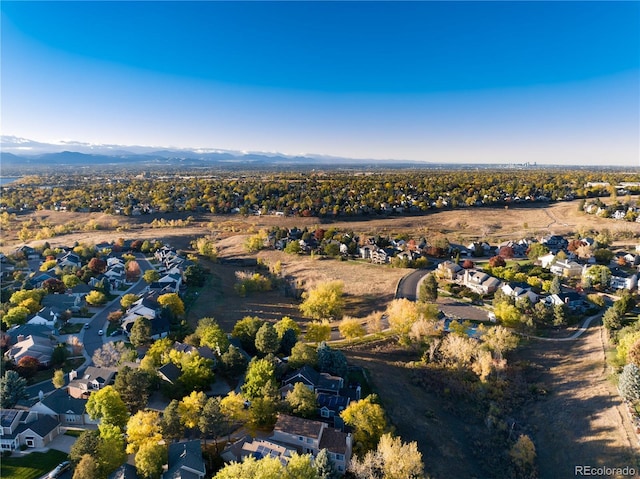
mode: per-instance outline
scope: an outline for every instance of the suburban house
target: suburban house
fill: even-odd
[[[52,416],[40,414],[36,412],[14,409],[0,409],[0,449],[11,451],[16,450],[23,446],[30,448],[41,448],[45,447],[56,437],[60,434],[60,423]]]
[[[108,479],[139,479],[137,473],[136,467],[128,463],[124,463],[108,476]]]
[[[452,281],[456,279],[458,275],[464,270],[459,264],[448,260],[438,264],[436,271],[436,275],[441,278]]]
[[[129,334],[133,325],[137,319],[143,317],[150,320],[152,329],[151,334],[151,339],[159,339],[167,336],[170,330],[170,323],[165,314],[162,314],[162,310],[156,299],[156,295],[148,294],[135,301],[127,311],[125,315],[122,319],[121,326],[125,333]]]
[[[57,293],[53,294],[48,294],[43,297],[41,304],[46,307],[50,307],[58,310],[59,311],[70,311],[75,312],[79,311],[83,303],[83,299],[86,294],[92,290],[86,285],[82,284],[77,286],[83,286],[88,289],[87,293],[81,294],[76,293],[64,294]]]
[[[352,435],[330,427],[326,423],[287,415],[279,414],[273,433],[269,440],[295,449],[300,453],[309,453],[315,456],[323,449],[327,449],[330,457],[340,473],[345,473],[349,464],[352,451]]]
[[[158,376],[163,380],[171,384],[175,384],[182,374],[182,371],[174,363],[170,362],[157,369]]]
[[[370,259],[371,257],[371,252],[375,249],[371,246],[369,245],[365,245],[359,248],[359,254],[362,259]]]
[[[521,299],[528,298],[534,305],[539,299],[539,295],[532,291],[531,287],[525,283],[503,283],[501,289],[504,294],[513,298],[517,301]]]
[[[473,291],[479,294],[484,295],[492,293],[497,290],[501,283],[499,279],[481,271],[470,269],[463,271],[462,278],[462,284]]]
[[[549,267],[552,274],[566,278],[578,278],[582,276],[583,270],[583,266],[578,263],[574,261],[564,260],[559,260]]]
[[[57,258],[57,262],[58,266],[62,268],[67,267],[72,267],[81,268],[82,264],[81,258],[76,254],[72,252],[67,252],[61,254],[59,258]]]
[[[318,393],[316,398],[318,405],[318,410],[321,417],[328,419],[339,415],[350,403],[350,398],[345,396],[322,393]]]
[[[56,322],[59,318],[60,312],[50,307],[44,307],[26,322],[30,324],[36,324],[45,325],[52,328],[54,327]]]
[[[29,356],[36,358],[42,365],[46,366],[50,363],[55,343],[50,339],[32,335],[26,337],[18,336],[17,341],[5,354],[5,358],[14,361],[16,364],[22,357]]]
[[[76,371],[71,371],[69,374],[70,381],[68,387],[68,394],[74,398],[87,399],[92,392],[100,389],[112,383],[117,372],[116,368],[107,368],[88,366],[81,377],[78,377]]]
[[[538,257],[537,260],[543,268],[550,268],[553,263],[555,263],[556,259],[556,255],[555,254],[551,252],[543,256]]]
[[[168,468],[162,475],[162,479],[204,479],[206,472],[205,464],[202,457],[201,440],[194,440],[192,441],[173,443],[169,445],[168,452]]]
[[[557,235],[549,235],[541,238],[540,243],[544,244],[548,247],[550,251],[556,253],[564,249],[568,246],[568,242],[563,236]]]
[[[90,419],[86,411],[86,406],[87,400],[75,398],[69,395],[65,387],[62,389],[58,389],[39,401],[31,407],[31,411],[46,415],[53,416],[64,426],[74,426],[90,424],[97,424],[97,422]]]
[[[248,435],[228,446],[221,455],[225,462],[240,462],[246,457],[251,456],[259,460],[267,456],[278,458],[283,465],[286,465],[296,451],[295,449],[282,445],[278,444],[267,439],[253,438]]]
[[[379,264],[385,264],[389,262],[392,255],[387,250],[381,249],[375,249],[371,251],[371,259],[372,263]]]
[[[323,393],[327,394],[338,395],[344,384],[343,378],[331,375],[327,373],[320,373],[307,364],[301,368],[285,377],[282,382],[283,386],[279,389],[283,398],[298,382],[303,383],[306,387],[315,393]]]
[[[572,291],[572,292],[553,294],[549,296],[545,299],[545,302],[550,305],[564,305],[568,307],[571,311],[579,311],[584,309],[584,303],[583,299],[581,295],[577,293]]]
[[[619,268],[615,267],[616,268],[611,268],[610,288],[615,289],[625,289],[630,290],[634,289],[637,285],[638,281],[638,277],[636,273],[629,273]]]

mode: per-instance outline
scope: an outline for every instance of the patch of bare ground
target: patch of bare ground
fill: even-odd
[[[426,473],[433,479],[446,478],[475,478],[486,477],[474,451],[474,444],[470,438],[475,431],[482,427],[474,417],[461,415],[452,411],[451,399],[445,399],[414,383],[414,371],[402,365],[417,358],[416,354],[399,347],[392,339],[378,343],[356,346],[344,350],[350,365],[364,367],[368,372],[368,377],[398,435],[406,442],[415,440],[422,455]]]
[[[616,467],[633,466],[638,471],[640,450],[638,440],[621,399],[608,377],[611,372],[605,361],[605,334],[602,326],[593,326],[576,341],[564,342],[532,341],[519,350],[518,356],[541,366],[540,386],[549,392],[546,396],[526,406],[522,412],[522,418],[532,429],[538,456],[540,478],[562,478],[575,477],[575,466],[582,465]]]
[[[275,321],[286,315],[301,323],[306,323],[298,308],[300,300],[285,295],[284,287],[265,293],[252,293],[243,298],[235,291],[236,271],[254,271],[254,268],[225,263],[226,260],[233,260],[257,258],[269,265],[274,265],[279,261],[282,266],[283,275],[299,287],[307,289],[319,282],[334,280],[343,280],[346,300],[345,314],[357,317],[363,317],[374,311],[382,311],[393,298],[398,281],[411,270],[396,269],[359,261],[341,261],[337,259],[314,259],[308,256],[291,255],[279,251],[263,250],[257,254],[248,254],[244,248],[244,241],[248,235],[234,235],[217,241],[218,254],[222,264],[207,264],[212,273],[210,284],[189,311],[189,320],[193,325],[199,317],[212,316],[216,318],[224,329],[230,331],[237,320],[249,315],[268,320]]]

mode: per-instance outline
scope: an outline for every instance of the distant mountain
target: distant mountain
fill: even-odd
[[[199,167],[235,167],[245,166],[255,168],[266,167],[344,167],[391,166],[396,167],[425,165],[425,162],[386,160],[371,160],[344,158],[324,155],[293,156],[278,153],[246,152],[218,149],[176,149],[140,146],[100,145],[71,141],[66,141],[55,144],[44,143],[18,137],[5,135],[0,137],[0,158],[3,173],[19,171],[36,167],[51,168],[61,167],[124,166],[135,168],[156,167],[178,167],[182,168]]]

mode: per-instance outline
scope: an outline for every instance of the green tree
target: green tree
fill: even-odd
[[[160,274],[157,270],[153,269],[147,269],[143,274],[143,279],[146,283],[150,284],[154,282],[157,282],[160,278]]]
[[[635,363],[628,363],[623,369],[619,377],[618,388],[623,398],[634,403],[640,401],[640,369]]]
[[[157,340],[152,343],[141,363],[141,368],[148,371],[152,371],[169,362],[169,352],[173,350],[173,342],[170,338],[166,337]]]
[[[342,321],[338,328],[341,335],[348,340],[360,338],[366,334],[366,331],[364,326],[358,318],[345,317]]]
[[[549,293],[552,294],[559,294],[561,291],[561,285],[559,276],[555,275],[554,276],[552,280],[549,289]]]
[[[332,374],[341,377],[346,377],[348,370],[347,360],[345,354],[341,351],[333,349],[330,346],[323,342],[317,347],[317,361],[320,371]]]
[[[205,405],[207,400],[206,395],[202,392],[193,391],[190,395],[184,397],[178,404],[178,412],[180,416],[182,424],[187,428],[190,429],[194,428],[198,426],[201,412]]]
[[[210,384],[214,378],[213,368],[214,364],[212,360],[199,355],[197,352],[189,354],[183,354],[180,365],[182,372],[179,381],[182,386],[184,391],[205,390]]]
[[[245,407],[245,400],[241,394],[237,394],[233,391],[230,391],[225,397],[221,399],[220,406],[221,411],[230,422],[235,423],[245,423],[248,419],[248,413]]]
[[[6,325],[7,329],[17,325],[25,324],[26,320],[29,315],[29,309],[23,306],[17,306],[9,309],[2,317],[2,322]]]
[[[313,367],[317,366],[317,349],[299,340],[292,349],[288,363],[290,368],[297,369],[305,365],[309,365]]]
[[[102,475],[106,476],[115,470],[125,462],[127,458],[125,450],[125,441],[124,436],[120,428],[112,425],[104,424],[99,426],[100,438],[97,450],[98,465]]]
[[[308,323],[307,328],[305,335],[305,339],[309,342],[313,342],[317,343],[329,340],[331,336],[331,326],[328,321],[315,321]]]
[[[130,342],[136,347],[139,347],[149,343],[151,340],[151,334],[152,330],[151,323],[149,319],[145,317],[140,317],[136,319],[131,329],[129,337]]]
[[[263,354],[276,353],[280,347],[280,343],[277,331],[271,323],[265,322],[256,333],[255,345],[257,350]]]
[[[159,296],[157,301],[159,305],[170,310],[174,317],[182,317],[185,313],[184,303],[177,293],[167,293]]]
[[[99,476],[98,465],[94,457],[86,453],[80,460],[74,471],[72,479],[94,479]]]
[[[96,290],[94,290],[85,296],[85,301],[89,304],[93,306],[97,306],[105,304],[107,300],[106,294]]]
[[[126,450],[127,454],[136,454],[144,444],[149,442],[158,444],[163,438],[162,433],[162,425],[159,413],[155,411],[139,411],[130,417],[127,423],[127,445]]]
[[[139,296],[135,294],[131,293],[127,293],[122,296],[120,300],[120,304],[125,310],[130,308],[139,298]]]
[[[419,301],[424,302],[433,302],[437,300],[438,294],[438,284],[435,276],[433,273],[429,273],[420,284],[419,293]]]
[[[180,419],[179,410],[179,401],[174,399],[168,404],[163,413],[161,423],[162,434],[165,439],[172,440],[177,440],[183,437],[185,429]]]
[[[163,471],[163,466],[167,461],[167,446],[160,444],[151,442],[143,443],[135,457],[135,465],[137,473],[146,479],[159,479]]]
[[[76,465],[82,458],[85,455],[97,456],[98,449],[100,441],[99,431],[95,430],[86,430],[81,433],[73,444],[70,449],[69,456],[70,460]]]
[[[299,242],[294,240],[295,241],[292,241],[288,242],[284,249],[284,252],[290,254],[300,254],[302,250],[301,246],[300,246]]]
[[[326,448],[322,448],[316,456],[314,462],[318,476],[318,479],[339,479],[340,475]]]
[[[102,424],[110,424],[124,429],[128,419],[129,415],[127,408],[120,396],[113,386],[105,386],[105,387],[91,394],[86,405],[86,410],[92,420],[100,420]]]
[[[252,400],[249,409],[249,421],[251,426],[257,428],[268,428],[273,427],[276,422],[277,416],[277,405],[275,397],[271,393],[264,392],[270,388],[263,388],[263,392]]]
[[[64,387],[65,383],[65,374],[63,370],[59,369],[55,371],[52,380],[53,386],[57,389]]]
[[[228,422],[220,407],[220,399],[217,397],[209,397],[202,409],[198,423],[198,426],[206,443],[206,438],[213,437],[215,443],[216,453],[218,450],[218,438],[224,434],[228,426]]]
[[[127,366],[125,366],[119,370],[114,383],[114,388],[120,395],[123,401],[126,405],[130,413],[133,414],[147,406],[148,399],[150,394],[152,381],[148,372],[142,369],[133,369]]]
[[[258,397],[262,394],[264,387],[269,385],[276,387],[275,367],[272,361],[266,358],[258,359],[254,357],[249,364],[248,367],[244,383],[241,388],[244,396],[249,399],[252,400]]]
[[[256,352],[255,343],[255,339],[258,331],[264,322],[264,321],[257,317],[246,316],[235,324],[231,334],[235,338],[239,339],[244,350],[251,354]]]
[[[26,388],[28,382],[15,371],[8,369],[0,379],[0,408],[7,409],[13,408],[20,400],[29,398]]]
[[[195,333],[200,339],[200,345],[210,347],[213,351],[217,351],[221,354],[225,353],[229,347],[229,342],[227,335],[214,318],[206,317],[199,320]]]
[[[617,310],[613,307],[609,307],[605,312],[603,316],[603,324],[607,329],[611,330],[615,330],[620,328],[622,323],[621,322],[621,316]]]
[[[239,349],[232,345],[231,345],[227,351],[221,357],[221,367],[224,373],[231,377],[237,377],[245,371],[248,364],[247,358],[241,353]]]
[[[525,435],[520,435],[518,439],[511,448],[509,452],[511,459],[518,470],[522,474],[526,477],[531,477],[531,474],[535,466],[536,453],[535,446],[529,436]]]
[[[300,307],[301,312],[306,316],[319,320],[328,319],[341,319],[344,306],[343,290],[344,286],[343,281],[330,281],[328,282],[320,283],[314,288],[307,292],[303,293],[304,300]]]
[[[277,321],[274,326],[278,334],[279,339],[282,340],[283,337],[287,330],[293,330],[295,334],[296,338],[301,334],[301,328],[294,320],[287,316],[283,316],[281,320]]]
[[[528,248],[526,253],[528,258],[533,261],[542,256],[548,254],[549,250],[547,246],[542,243],[532,243]]]
[[[358,401],[351,402],[340,414],[345,423],[354,428],[354,448],[361,453],[374,449],[387,428],[387,423],[384,411],[377,401],[377,395],[370,395],[365,398]]]
[[[294,385],[294,389],[288,392],[286,398],[289,407],[294,415],[306,418],[309,418],[315,416],[317,412],[317,403],[315,393],[301,382],[299,382]]]

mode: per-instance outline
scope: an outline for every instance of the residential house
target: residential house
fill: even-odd
[[[538,257],[537,260],[543,268],[549,268],[554,264],[556,260],[556,256],[555,254],[551,252],[543,256]]]
[[[117,372],[115,368],[98,367],[88,366],[80,378],[75,370],[69,373],[70,381],[68,387],[68,393],[71,397],[83,399],[88,399],[91,393],[113,383],[114,378]]]
[[[438,264],[436,271],[436,275],[440,278],[452,281],[456,279],[458,275],[464,270],[459,264],[448,260]]]
[[[360,257],[363,259],[371,259],[371,254],[374,249],[371,245],[365,245],[361,247],[360,246],[359,251]]]
[[[501,284],[500,280],[485,273],[484,272],[472,269],[468,269],[463,271],[462,278],[462,284],[476,293],[483,295],[489,294],[495,292]]]
[[[393,257],[393,250],[387,249],[378,248],[371,251],[371,259],[372,263],[379,264],[385,264],[390,262],[391,257]]]
[[[60,311],[56,309],[49,307],[45,307],[40,309],[37,313],[26,322],[29,324],[34,324],[45,325],[53,329],[60,316]]]
[[[54,348],[55,343],[50,339],[37,336],[30,335],[25,337],[18,336],[17,341],[5,354],[5,358],[18,363],[22,357],[30,356],[35,358],[43,365],[47,367],[50,363]]]
[[[0,409],[0,449],[11,451],[16,450],[23,446],[30,448],[44,448],[56,437],[60,434],[60,423],[52,416],[40,414],[36,412],[14,409]]]
[[[578,293],[572,291],[561,293],[553,294],[547,297],[544,301],[549,305],[563,305],[567,307],[574,312],[580,311],[584,309],[584,301],[582,296]]]
[[[284,378],[282,383],[283,385],[280,391],[283,396],[288,392],[293,389],[296,383],[300,382],[316,394],[321,393],[338,395],[344,384],[343,378],[331,375],[327,373],[320,373],[307,364],[301,368],[293,372]]]
[[[41,254],[33,248],[26,245],[24,245],[19,247],[14,251],[14,255],[19,258],[23,257],[28,260],[39,259],[41,258]]]
[[[167,336],[170,330],[170,322],[166,314],[164,314],[154,294],[147,294],[132,304],[122,319],[121,326],[128,336],[136,320],[143,317],[150,320],[152,329],[151,336],[152,339],[159,339]]]
[[[171,443],[168,449],[168,468],[162,475],[162,479],[203,479],[206,473],[205,464],[202,455],[201,442],[199,439],[185,442]]]
[[[72,252],[67,252],[61,254],[57,259],[57,263],[59,267],[63,268],[67,267],[82,268],[82,262],[80,256]]]
[[[317,396],[318,409],[319,413],[322,418],[332,418],[339,415],[350,403],[350,398],[348,397],[339,395],[322,393],[318,393]]]
[[[562,236],[558,235],[549,235],[540,239],[540,242],[548,247],[550,251],[556,253],[560,251],[565,249],[568,245],[568,241]]]
[[[137,470],[132,464],[124,463],[108,476],[108,479],[138,479]]]
[[[501,286],[501,290],[508,296],[514,298],[516,302],[521,299],[528,298],[534,305],[539,299],[539,295],[532,291],[531,287],[525,283],[521,283],[514,282],[510,283],[505,283]]]
[[[293,454],[297,452],[295,449],[273,442],[267,439],[257,438],[253,438],[247,435],[225,448],[225,450],[220,456],[227,462],[240,462],[246,457],[251,456],[259,460],[265,457],[271,457],[278,458],[284,466],[288,463]]]
[[[638,275],[635,273],[628,273],[620,268],[616,267],[611,269],[611,277],[609,285],[613,289],[624,289],[631,290],[637,287],[638,279]]]
[[[27,280],[29,284],[35,288],[41,288],[44,281],[51,279],[56,279],[56,276],[54,274],[46,272],[40,272],[35,274]]]
[[[71,294],[61,294],[57,293],[55,294],[48,294],[44,296],[41,302],[42,306],[50,307],[59,311],[70,311],[75,312],[79,311],[83,303],[83,298],[87,295]],[[92,289],[85,285],[82,285],[90,291]]]
[[[341,474],[347,470],[350,460],[352,451],[352,434],[344,433],[328,426],[326,423],[287,415],[279,414],[272,435],[268,440],[294,448],[300,453],[309,453],[315,456],[323,449],[327,449],[330,457]]]
[[[86,409],[87,400],[72,397],[68,393],[67,388],[64,388],[55,390],[50,394],[39,401],[35,405],[31,407],[31,411],[55,417],[63,426],[79,426],[91,424],[97,424],[97,421],[90,419]]]
[[[10,337],[11,345],[23,340],[30,335],[41,338],[48,339],[53,335],[53,330],[51,327],[44,325],[22,324],[13,327],[1,334],[5,334]]]
[[[578,263],[574,261],[564,260],[558,260],[549,268],[552,274],[566,278],[578,278],[582,276],[583,270],[583,266]]]
[[[176,384],[178,380],[182,374],[182,371],[174,363],[170,362],[160,367],[157,371],[158,375],[161,379],[170,383],[171,384]]]

